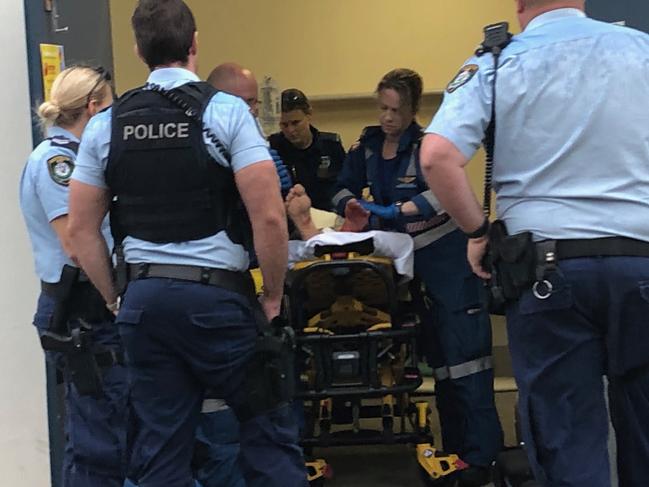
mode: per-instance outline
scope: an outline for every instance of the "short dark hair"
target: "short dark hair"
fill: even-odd
[[[140,0],[134,12],[131,20],[139,52],[150,69],[177,62],[187,63],[190,49],[193,43],[196,27],[194,16],[183,0]]]
[[[281,94],[281,110],[283,114],[294,110],[301,110],[306,114],[311,113],[311,105],[305,94],[301,90],[294,88],[284,90]]]
[[[378,84],[376,89],[377,93],[386,89],[393,89],[399,94],[402,104],[409,104],[415,115],[419,110],[423,89],[423,80],[421,76],[413,70],[404,68],[399,68],[391,71],[384,75]]]

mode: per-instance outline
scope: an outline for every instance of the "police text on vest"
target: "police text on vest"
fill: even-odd
[[[123,140],[127,141],[132,138],[139,140],[176,139],[189,138],[189,123],[185,122],[181,123],[171,123],[149,124],[125,125],[123,129]]]

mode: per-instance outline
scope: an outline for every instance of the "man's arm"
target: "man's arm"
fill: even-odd
[[[112,277],[109,251],[101,231],[101,226],[109,208],[110,199],[108,190],[81,182],[73,179],[70,183],[70,192],[68,226],[68,234],[70,241],[71,258],[78,262],[108,304],[116,303],[117,296]]]
[[[278,179],[274,163],[270,161],[262,161],[243,168],[235,173],[235,180],[252,225],[254,245],[263,279],[264,285],[264,294],[262,305],[267,318],[271,319],[279,314],[283,294],[284,280],[288,262],[288,235],[285,211],[279,188]]]
[[[432,133],[424,137],[420,153],[421,168],[427,183],[438,199],[441,205],[446,211],[467,234],[473,232],[481,227],[485,218],[479,203],[471,187],[464,168],[468,161],[461,151],[449,140],[439,135]],[[489,274],[482,268],[481,261],[485,251],[487,241],[486,236],[478,239],[470,239],[469,244],[468,259],[475,273],[484,278],[488,278]]]

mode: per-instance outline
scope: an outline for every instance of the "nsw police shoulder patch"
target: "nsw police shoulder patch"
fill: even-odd
[[[451,82],[447,85],[447,92],[452,93],[470,81],[479,70],[479,66],[475,64],[468,64],[461,68],[461,69]]]
[[[68,186],[74,168],[74,164],[72,160],[69,156],[62,155],[58,155],[48,159],[47,164],[50,177],[56,183],[63,186]]]

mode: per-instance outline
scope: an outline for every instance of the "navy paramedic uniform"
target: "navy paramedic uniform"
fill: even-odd
[[[251,356],[257,333],[257,306],[244,273],[248,267],[248,254],[228,229],[231,221],[230,205],[236,192],[232,174],[256,162],[270,159],[265,143],[247,106],[238,98],[222,93],[209,92],[193,73],[181,68],[165,68],[152,71],[146,87],[124,95],[111,109],[94,118],[86,130],[73,178],[85,183],[108,189],[118,197],[111,210],[111,218],[117,218],[113,230],[124,233],[124,254],[132,273],[117,320],[126,350],[134,404],[139,421],[133,461],[140,487],[187,487],[192,485],[191,460],[196,429],[206,388],[227,401],[240,418],[241,466],[249,486],[306,485],[306,475],[295,424],[287,406],[252,417],[242,415],[247,405],[243,385],[246,366]],[[231,156],[230,165],[207,132],[203,133],[174,102],[149,88],[159,86],[188,103],[192,112],[202,114],[203,126],[217,136]]]
[[[96,358],[101,365],[103,392],[99,397],[80,395],[71,378],[71,371],[66,363],[66,357],[59,352],[46,351],[46,357],[61,369],[65,387],[65,444],[63,472],[63,486],[68,487],[121,487],[125,478],[128,459],[126,437],[129,414],[127,380],[120,337],[102,298],[82,273],[72,287],[70,299],[76,303],[70,311],[69,328],[79,328],[81,318],[92,325],[91,337]],[[43,284],[34,320],[39,335],[48,330],[54,315],[56,288],[60,280],[64,266],[76,267],[64,251],[50,222],[68,214],[68,184],[75,163],[79,141],[75,136],[63,128],[53,127],[47,132],[47,139],[39,144],[29,158],[22,174],[20,185],[20,203],[31,241],[37,274]],[[111,243],[110,233],[106,222],[104,236]]]
[[[270,146],[277,151],[282,159],[293,175],[293,184],[300,184],[304,187],[312,202],[312,207],[326,211],[331,211],[335,185],[345,157],[345,152],[339,135],[335,133],[321,132],[314,127],[310,126],[313,139],[311,145],[305,149],[296,148],[281,132],[273,134],[269,137]]]
[[[337,212],[343,216],[346,203],[353,198],[361,198],[363,189],[368,186],[375,203],[384,206],[400,202],[412,201],[419,209],[420,215],[400,218],[395,222],[380,222],[383,229],[409,233],[415,242],[415,275],[425,283],[428,293],[435,304],[431,342],[430,359],[436,377],[437,403],[442,429],[444,449],[458,454],[468,463],[478,466],[489,466],[502,446],[502,433],[494,402],[490,320],[482,306],[480,294],[481,284],[471,271],[466,260],[466,239],[452,219],[440,209],[438,201],[428,188],[421,173],[419,162],[419,142],[422,135],[422,128],[414,122],[401,136],[396,158],[392,160],[384,160],[382,156],[384,134],[379,126],[367,127],[356,145],[349,152],[337,185],[338,189],[334,202]]]
[[[639,31],[590,20],[578,9],[557,9],[536,17],[502,53],[496,84],[497,123],[494,184],[497,195],[497,213],[512,235],[530,231],[535,241],[557,241],[558,271],[546,276],[554,287],[550,295],[541,300],[529,289],[507,308],[509,343],[520,393],[519,402],[523,439],[537,478],[547,486],[602,487],[611,485],[607,445],[607,411],[602,375],[608,374],[611,417],[617,437],[619,486],[630,487],[647,485],[649,474],[649,280],[649,223],[649,145],[647,141],[646,108],[649,104],[649,36]],[[467,158],[472,157],[481,141],[490,116],[494,73],[492,55],[470,59],[461,72],[472,73],[456,80],[427,132],[439,134],[452,142]],[[626,249],[610,249],[615,242],[597,239],[620,236]],[[571,252],[565,252],[566,240],[573,240]]]

